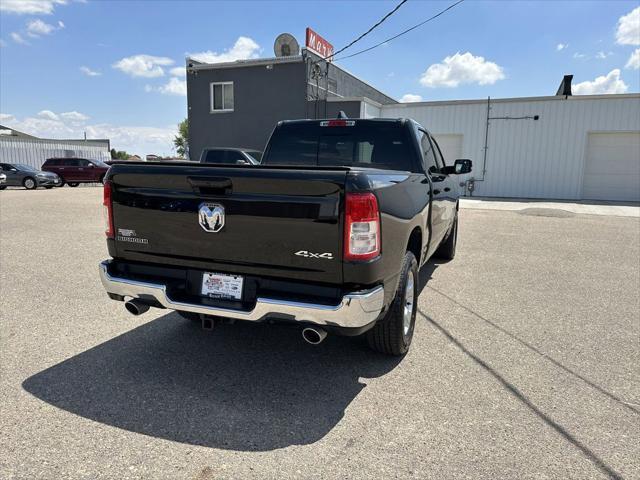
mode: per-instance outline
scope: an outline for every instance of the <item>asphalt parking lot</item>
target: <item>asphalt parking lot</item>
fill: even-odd
[[[401,360],[374,354],[358,341],[331,336],[317,348],[303,343],[298,329],[281,326],[232,325],[204,332],[174,314],[156,309],[136,318],[105,296],[97,275],[97,263],[105,257],[100,188],[0,191],[0,297],[1,301],[0,378],[0,479],[101,479],[150,478],[204,480],[227,478],[640,478],[640,218],[588,215],[544,208],[513,211],[462,209],[457,259],[447,264],[430,264],[423,269],[418,324],[410,353]]]

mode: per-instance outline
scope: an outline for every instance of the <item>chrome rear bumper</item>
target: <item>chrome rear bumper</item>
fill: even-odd
[[[125,297],[137,298],[143,301],[154,300],[167,309],[252,321],[260,321],[266,318],[276,318],[322,325],[349,328],[359,328],[368,325],[377,319],[383,309],[384,301],[384,290],[381,285],[370,290],[345,295],[337,305],[325,305],[258,297],[254,308],[250,311],[236,310],[183,302],[173,300],[168,296],[166,285],[151,283],[112,276],[108,272],[109,261],[104,261],[99,266],[101,281],[107,292]]]

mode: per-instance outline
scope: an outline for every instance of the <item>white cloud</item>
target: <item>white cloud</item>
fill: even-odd
[[[178,77],[186,77],[186,67],[175,67],[170,70],[170,75]]]
[[[630,56],[625,66],[625,68],[630,69],[634,69],[636,70],[640,69],[640,48],[634,51]]]
[[[599,59],[605,59],[614,54],[612,53],[614,52],[608,52],[600,51],[596,54],[596,58]]]
[[[59,29],[63,29],[65,28],[65,24],[61,21],[58,21],[58,27]]]
[[[576,59],[583,59],[587,58],[587,55],[579,52],[576,52],[573,54],[573,58]]]
[[[73,122],[83,122],[89,119],[90,117],[86,115],[76,111],[69,111],[71,112],[66,112],[62,113],[59,115],[62,119],[67,120]]]
[[[195,60],[205,63],[216,63],[229,62],[246,59],[257,58],[261,47],[252,39],[248,37],[240,36],[231,48],[221,53],[207,51],[189,54],[189,57]]]
[[[25,45],[29,45],[29,44],[19,33],[15,32],[11,32],[10,35],[10,36],[13,40],[16,43]]]
[[[8,13],[37,15],[40,14],[52,14],[55,8],[55,5],[64,5],[68,3],[67,0],[2,0],[0,3],[0,11]]]
[[[92,77],[103,75],[100,73],[101,72],[95,71],[86,66],[82,66],[81,65],[80,70],[84,75]]]
[[[401,99],[400,98],[400,102],[406,103],[415,102],[421,102],[423,99],[421,95],[413,94],[408,93],[408,94],[403,95]]]
[[[559,43],[556,47],[556,50],[559,51],[566,49],[568,46],[568,44]]]
[[[27,34],[35,39],[41,35],[48,35],[57,29],[56,27],[50,24],[46,23],[39,19],[32,20],[27,22],[26,27]]]
[[[625,16],[619,17],[616,34],[616,42],[621,45],[640,45],[640,7],[637,7]]]
[[[462,54],[459,52],[451,56],[447,56],[442,63],[432,64],[422,75],[420,79],[421,84],[428,87],[456,87],[462,84],[471,84],[476,83],[480,85],[489,85],[505,78],[503,68],[493,62],[488,61],[483,57],[479,56],[475,56],[469,52]]]
[[[614,69],[605,76],[598,76],[595,80],[582,82],[577,84],[572,87],[573,94],[578,95],[613,94],[625,93],[628,89],[628,87],[620,77],[620,69]]]
[[[156,92],[167,95],[187,96],[187,91],[186,80],[180,79],[176,77],[171,77],[167,83],[163,85],[156,87],[149,85],[145,85],[145,92]]]
[[[51,112],[57,119],[45,118],[38,116],[24,118],[20,120],[9,114],[0,114],[0,119],[8,127],[33,135],[44,138],[83,138],[85,131],[88,139],[109,139],[113,148],[143,155],[150,153],[165,155],[173,154],[173,138],[177,132],[175,125],[164,127],[134,126],[119,126],[107,123],[87,124],[88,116],[78,112],[74,111],[58,114]]]
[[[45,119],[52,120],[57,120],[60,118],[55,113],[49,110],[43,110],[37,113],[38,117]]]
[[[0,114],[0,122],[10,122],[15,121],[15,116],[11,114],[1,113]]]
[[[142,54],[123,58],[111,66],[133,77],[142,77],[149,78],[160,77],[164,75],[164,71],[162,66],[170,66],[175,62],[167,57],[160,57]]]

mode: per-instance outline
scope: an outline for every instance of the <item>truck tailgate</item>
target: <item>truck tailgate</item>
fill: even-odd
[[[278,277],[333,284],[342,282],[342,222],[340,205],[347,173],[347,169],[288,169],[269,167],[228,167],[176,164],[172,165],[116,164],[110,169],[117,258],[150,263],[181,266],[215,272]]]

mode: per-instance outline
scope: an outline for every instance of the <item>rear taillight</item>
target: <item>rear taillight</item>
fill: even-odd
[[[380,254],[380,217],[377,200],[373,193],[347,193],[345,202],[344,245],[344,260],[367,260],[375,257]]]
[[[112,184],[109,180],[104,183],[103,196],[103,211],[105,226],[105,233],[108,238],[114,238],[114,226],[113,222],[112,199]]]

